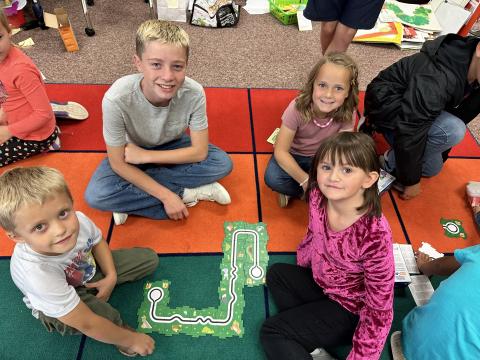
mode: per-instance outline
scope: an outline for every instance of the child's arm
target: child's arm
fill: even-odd
[[[125,151],[125,146],[111,146],[107,145],[107,151],[108,157],[112,170],[118,175],[126,180],[159,200],[163,203],[166,212],[170,219],[177,220],[187,218],[189,214],[185,205],[180,197],[156,181],[144,172],[136,167],[126,162],[124,157]]]
[[[200,162],[206,159],[208,155],[208,129],[190,132],[191,142],[191,146],[187,147],[170,150],[147,150],[130,143],[125,146],[125,162],[132,164],[143,164],[147,163],[166,164],[182,164]]]
[[[37,70],[30,67],[22,70],[21,74],[15,79],[15,84],[25,97],[32,111],[31,113],[20,121],[9,125],[9,131],[15,136],[21,138],[28,134],[30,134],[45,126],[46,123],[54,117],[52,108],[44,85]]]
[[[417,265],[419,269],[423,274],[427,276],[436,275],[445,276],[449,276],[459,269],[461,265],[455,258],[454,256],[446,256],[436,259],[431,260],[429,256],[421,252],[418,252],[417,259]]]
[[[95,245],[92,250],[93,255],[103,274],[104,274],[104,278],[98,281],[85,284],[85,287],[90,288],[95,288],[99,291],[96,296],[97,297],[107,302],[116,284],[117,280],[117,275],[113,260],[111,251],[106,241],[102,238],[100,242]]]
[[[8,126],[4,125],[0,125],[0,144],[2,144],[4,143],[12,137],[12,133],[9,131]]]
[[[304,181],[308,178],[308,173],[303,170],[298,164],[290,153],[290,148],[296,133],[295,131],[290,129],[286,126],[282,124],[275,144],[274,151],[275,160],[276,160],[281,168],[286,172],[296,181],[300,184],[303,183],[302,187],[305,191],[308,185],[308,181]]]
[[[84,302],[80,301],[78,305],[70,312],[67,315],[57,318],[65,324],[78,330],[87,336],[99,341],[127,348],[129,351],[137,353],[143,356],[151,354],[154,350],[155,344],[154,340],[148,335],[130,331],[115,324],[109,320],[94,313]]]
[[[353,346],[348,358],[348,360],[357,359],[378,359],[383,348],[390,329],[393,317],[394,273],[394,264],[391,232],[387,225],[379,222],[366,238],[363,240],[365,248],[362,251],[362,259],[364,276],[365,296],[363,300],[364,304],[359,313],[360,318],[352,340]]]

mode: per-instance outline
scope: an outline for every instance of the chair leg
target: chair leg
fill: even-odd
[[[87,5],[90,1],[93,6],[93,0],[82,0],[82,5],[83,11],[87,26],[85,29],[85,33],[89,36],[91,36],[95,35],[95,31],[92,24],[89,14],[89,11]]]

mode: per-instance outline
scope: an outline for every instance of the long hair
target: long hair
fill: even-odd
[[[320,59],[310,72],[306,83],[296,99],[295,104],[296,109],[300,112],[305,122],[306,123],[310,122],[314,116],[314,111],[312,98],[315,81],[322,66],[327,63],[331,63],[337,65],[342,66],[348,70],[350,75],[349,89],[349,93],[341,107],[336,110],[333,114],[330,114],[336,123],[348,123],[352,121],[352,115],[358,104],[358,95],[359,91],[358,86],[358,66],[352,58],[344,53],[329,53]]]
[[[372,138],[365,134],[356,132],[340,132],[330,137],[322,142],[313,159],[309,175],[309,182],[307,190],[307,199],[309,198],[311,190],[318,187],[317,176],[317,170],[319,163],[325,159],[329,159],[334,167],[336,163],[346,162],[350,166],[357,167],[368,173],[373,171],[380,174],[380,165],[375,148],[375,144]],[[367,211],[368,216],[381,216],[381,205],[380,196],[378,192],[378,180],[369,188],[365,189],[364,194],[364,203],[356,210],[360,212]]]

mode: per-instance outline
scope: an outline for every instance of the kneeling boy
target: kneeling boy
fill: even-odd
[[[54,169],[46,167],[31,167],[29,168],[16,168],[6,172],[0,176],[0,226],[6,230],[7,234],[16,244],[11,260],[10,270],[13,281],[23,294],[25,304],[31,309],[34,316],[41,321],[48,331],[59,331],[62,335],[82,333],[99,341],[116,345],[122,353],[146,355],[154,351],[154,340],[147,335],[135,332],[124,325],[118,311],[107,302],[116,284],[137,280],[153,272],[158,264],[158,257],[154,251],[144,248],[122,249],[111,252],[100,231],[91,220],[82,213],[74,210],[72,196],[61,173]]]

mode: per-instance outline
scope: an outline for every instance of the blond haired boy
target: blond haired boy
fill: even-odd
[[[118,311],[107,302],[116,284],[133,281],[152,273],[158,265],[158,257],[154,251],[144,248],[123,249],[111,251],[96,225],[81,212],[75,211],[71,194],[61,173],[54,169],[46,167],[28,167],[9,170],[0,176],[0,225],[11,239],[16,242],[10,265],[12,279],[23,294],[25,303],[35,317],[41,321],[48,331],[59,331],[62,335],[82,333],[99,341],[116,345],[123,354],[151,354],[154,349],[154,340],[147,335],[129,330],[123,323]]]
[[[226,205],[232,202],[228,193],[217,181],[231,172],[232,162],[226,153],[208,142],[208,128],[205,93],[201,85],[185,76],[189,53],[189,38],[186,32],[177,25],[158,20],[148,20],[141,24],[136,34],[136,51],[134,61],[139,73],[123,77],[116,81],[105,94],[102,104],[103,114],[103,133],[106,144],[108,157],[99,165],[88,186],[85,195],[86,200],[92,207],[114,212],[115,224],[124,224],[129,213],[154,219],[167,219],[180,220],[189,217],[187,206],[193,206],[200,200],[207,200]],[[185,134],[188,128],[191,135]]]

